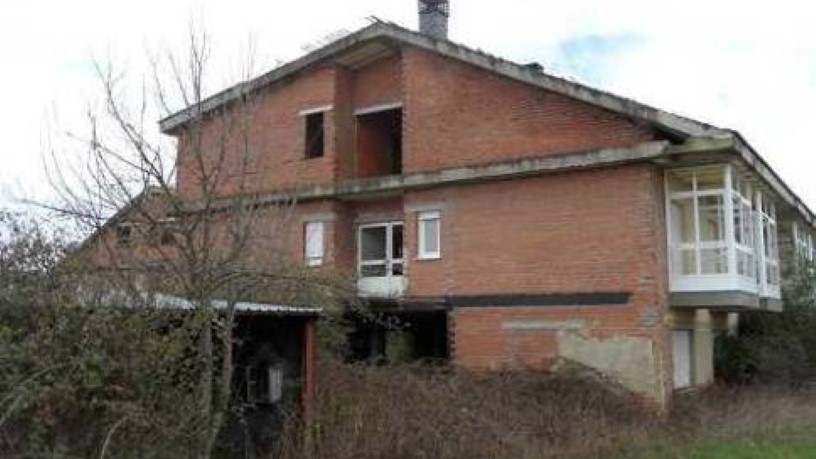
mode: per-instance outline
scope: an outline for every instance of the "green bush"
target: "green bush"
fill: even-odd
[[[759,381],[800,385],[809,381],[816,375],[816,298],[816,267],[810,264],[800,264],[795,271],[789,274],[788,281],[783,290],[783,309],[782,313],[768,312],[742,313],[740,319],[740,330],[737,336],[721,337],[717,344],[716,365],[718,376],[726,382],[740,384]]]

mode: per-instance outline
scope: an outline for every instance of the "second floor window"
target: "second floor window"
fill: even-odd
[[[123,223],[116,227],[116,242],[118,246],[122,247],[130,245],[132,240],[133,232],[133,226],[127,223]]]
[[[307,159],[323,157],[324,153],[324,112],[318,112],[305,115],[305,156]]]
[[[793,226],[793,230],[796,256],[801,260],[809,262],[813,261],[814,257],[814,243],[812,235],[805,227],[795,223]]]
[[[436,259],[441,258],[441,215],[439,211],[423,211],[418,214],[418,259]]]
[[[779,298],[780,273],[776,210],[773,196],[762,189],[762,182],[732,164],[673,169],[668,171],[666,178],[668,220],[670,284],[673,291],[691,291],[738,290],[755,292],[768,297]]]
[[[304,228],[304,258],[306,266],[319,266],[323,264],[324,252],[324,223],[321,221],[314,221],[310,222],[306,222]]]

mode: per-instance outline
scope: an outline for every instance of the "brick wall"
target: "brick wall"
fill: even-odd
[[[404,217],[409,297],[440,297],[448,295],[580,293],[629,292],[627,304],[576,306],[461,308],[452,313],[453,358],[470,367],[545,366],[564,353],[606,362],[625,362],[608,370],[622,372],[621,378],[660,399],[670,386],[671,362],[669,335],[666,325],[667,291],[662,181],[660,171],[650,166],[624,166],[419,191],[384,200],[308,203],[299,205],[288,249],[296,259],[302,260],[302,221],[327,214],[327,265],[353,274],[356,263],[355,227],[359,222]],[[245,177],[254,191],[356,176],[354,109],[402,100],[405,173],[544,154],[633,145],[654,138],[654,133],[624,117],[416,49],[406,48],[402,53],[357,70],[326,67],[313,70],[264,92],[251,122],[252,169]],[[442,259],[433,261],[416,260],[416,211],[424,209],[442,210]],[[303,160],[304,123],[298,111],[331,103],[335,109],[326,119],[326,149],[324,159]],[[179,190],[184,196],[194,195],[194,187],[184,175],[190,166],[183,161],[186,143],[181,139]],[[628,348],[644,353],[634,364],[625,361]],[[234,177],[239,165],[231,163],[226,178]],[[641,385],[628,379],[641,374],[648,380]],[[232,193],[237,187],[233,183],[222,190]]]
[[[547,367],[559,353],[559,337],[576,333],[600,354],[617,351],[605,349],[605,341],[623,337],[643,340],[626,344],[647,347],[650,358],[636,365],[649,365],[655,376],[648,384],[653,397],[661,398],[670,380],[669,336],[664,324],[667,312],[665,243],[660,171],[648,166],[626,166],[411,193],[405,197],[407,252],[409,256],[409,297],[436,297],[448,295],[630,292],[629,303],[591,306],[499,307],[457,308],[453,314],[453,355],[456,361],[468,367],[493,368],[520,366]],[[434,208],[442,210],[442,259],[430,261],[416,260],[416,210]]]
[[[363,108],[385,104],[401,102],[403,89],[402,80],[401,55],[396,55],[378,60],[369,65],[353,71],[353,99],[355,108]]]
[[[231,194],[242,191],[272,190],[281,187],[314,182],[325,182],[333,180],[337,165],[334,119],[328,112],[325,121],[325,150],[323,158],[304,159],[305,121],[299,113],[303,110],[334,104],[335,75],[333,67],[320,67],[283,82],[257,94],[249,103],[235,106],[199,125],[188,128],[180,135],[178,157],[178,191],[184,197],[199,197],[196,155],[200,154],[209,166],[221,164],[217,188],[221,194]]]
[[[524,156],[630,145],[651,139],[652,135],[649,131],[616,114],[575,101],[571,99],[502,77],[480,69],[418,49],[407,48],[403,51],[405,79],[405,170],[409,172],[493,161]]]

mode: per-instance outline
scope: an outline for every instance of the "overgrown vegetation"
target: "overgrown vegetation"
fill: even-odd
[[[816,266],[808,262],[801,261],[786,277],[787,283],[783,289],[784,310],[780,313],[771,312],[763,313],[741,314],[739,335],[723,338],[718,348],[717,365],[720,379],[732,384],[744,384],[752,382],[781,383],[796,386],[812,382],[816,374],[816,293]]]
[[[633,402],[628,395],[589,370],[575,366],[557,375],[540,372],[474,373],[442,367],[404,366],[396,367],[363,367],[324,361],[321,367],[321,395],[319,420],[312,430],[301,432],[294,425],[277,458],[450,458],[672,458],[707,457],[695,455],[712,445],[777,439],[796,431],[808,431],[816,425],[816,391],[761,385],[739,388],[715,387],[703,392],[679,395],[672,413],[664,417]],[[304,449],[293,432],[307,436]]]

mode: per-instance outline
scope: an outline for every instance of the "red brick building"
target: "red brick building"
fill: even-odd
[[[251,150],[249,178],[244,161],[225,161],[225,182],[219,194],[252,193],[270,204],[284,196],[297,196],[297,222],[291,230],[292,257],[315,269],[337,270],[356,279],[359,294],[374,307],[406,319],[408,329],[395,331],[363,323],[352,341],[361,357],[388,356],[401,349],[412,357],[447,357],[457,365],[482,369],[546,367],[564,358],[593,366],[638,393],[662,402],[677,388],[705,384],[713,379],[713,336],[741,315],[779,309],[783,268],[797,256],[812,257],[813,214],[738,133],[697,122],[544,73],[539,66],[515,64],[449,41],[434,26],[420,34],[388,23],[376,23],[242,85],[211,97],[199,109],[180,112],[160,122],[163,132],[178,138],[178,194],[195,200],[198,188],[189,171],[187,127],[194,116],[205,116],[212,125],[230,114],[232,104],[246,92],[256,97],[247,140]],[[431,10],[425,13],[437,21],[445,12]]]

